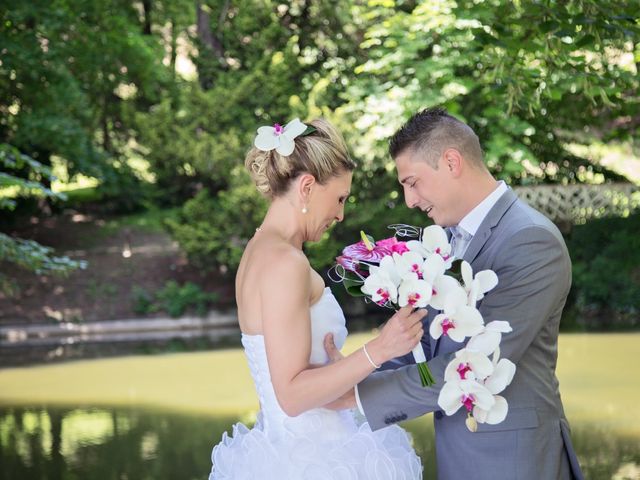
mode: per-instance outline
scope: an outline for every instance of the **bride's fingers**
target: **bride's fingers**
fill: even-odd
[[[335,345],[334,338],[332,333],[328,333],[325,337],[323,342],[325,350],[327,353],[331,361],[334,362],[339,360],[343,358],[343,356],[340,352]]]
[[[411,318],[414,323],[422,323],[423,318],[427,315],[428,311],[425,309],[418,309],[411,314]]]

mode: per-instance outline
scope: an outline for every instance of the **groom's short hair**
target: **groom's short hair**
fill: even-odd
[[[438,168],[438,161],[444,151],[448,148],[456,148],[470,165],[480,168],[485,169],[482,151],[478,137],[468,125],[452,116],[443,107],[433,107],[417,112],[393,135],[389,142],[389,153],[393,159],[404,152],[410,150],[418,154],[429,164],[434,168]]]

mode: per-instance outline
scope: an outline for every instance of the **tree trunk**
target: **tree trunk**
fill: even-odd
[[[222,43],[218,37],[214,33],[211,26],[211,16],[209,10],[203,8],[201,0],[196,0],[196,17],[197,34],[199,42],[199,52],[198,71],[201,87],[206,90],[211,88],[213,84],[215,67],[222,67],[223,70],[227,68],[227,64]],[[226,0],[222,11],[226,12],[228,5],[228,0]],[[220,34],[220,26],[217,33]]]
[[[170,49],[171,47],[170,63],[170,67],[172,74],[175,80],[176,74],[176,70],[177,48],[177,39],[178,35],[175,23],[171,23],[170,27],[171,29],[171,42]]]
[[[151,18],[152,4],[152,0],[142,0],[142,2],[144,13],[144,22],[143,33],[146,35],[151,35],[151,29],[152,23]]]

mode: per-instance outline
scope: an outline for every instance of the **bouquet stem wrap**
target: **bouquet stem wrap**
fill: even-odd
[[[428,366],[422,344],[418,343],[412,351],[413,356],[416,362],[420,377],[422,386],[427,387],[435,384],[435,380]]]

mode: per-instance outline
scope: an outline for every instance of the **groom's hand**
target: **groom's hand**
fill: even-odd
[[[324,347],[329,357],[330,363],[334,363],[344,358],[344,357],[341,353],[337,348],[334,341],[334,337],[332,333],[328,333],[324,339]]]

